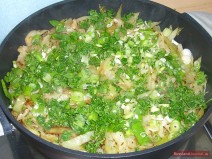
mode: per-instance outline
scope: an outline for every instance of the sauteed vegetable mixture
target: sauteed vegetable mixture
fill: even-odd
[[[99,11],[93,10],[89,11],[89,15],[75,19],[51,20],[52,29],[46,30],[33,30],[25,37],[26,45],[18,48],[19,55],[17,61],[14,61],[12,70],[1,81],[5,94],[10,100],[12,113],[17,120],[33,133],[49,141],[67,148],[83,151],[98,153],[126,153],[145,149],[162,144],[178,136],[194,125],[204,113],[207,104],[204,99],[206,80],[206,75],[200,71],[201,58],[194,60],[189,49],[183,49],[182,45],[177,43],[174,39],[180,32],[181,28],[172,29],[171,26],[160,31],[159,23],[139,19],[139,13],[130,13],[122,16],[122,7],[115,13],[100,6]]]

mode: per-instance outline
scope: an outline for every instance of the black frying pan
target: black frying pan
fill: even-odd
[[[144,0],[70,0],[66,1],[60,2],[45,8],[35,13],[27,18],[14,28],[5,39],[0,47],[0,79],[4,77],[7,72],[11,70],[12,65],[12,61],[17,59],[18,54],[17,49],[19,45],[24,45],[24,38],[29,31],[39,29],[49,29],[50,27],[49,20],[55,19],[59,20],[70,17],[75,18],[86,15],[90,9],[98,9],[99,3],[107,8],[117,10],[122,3],[123,5],[123,12],[140,12],[140,17],[145,20],[160,21],[160,26],[162,29],[171,25],[174,27],[179,27],[183,28],[182,32],[175,40],[182,44],[184,48],[189,48],[192,52],[195,59],[202,56],[202,70],[206,73],[208,78],[206,100],[210,99],[212,95],[212,39],[205,30],[188,15],[186,14],[180,14],[171,9],[153,2]],[[30,142],[39,150],[47,156],[51,158],[57,159],[61,158],[65,159],[76,158],[135,158],[144,159],[167,158],[187,140],[201,128],[210,117],[212,110],[211,104],[209,103],[205,114],[195,125],[182,135],[173,140],[159,146],[141,151],[123,154],[96,154],[81,152],[64,148],[53,144],[46,141],[33,134],[25,128],[12,116],[8,108],[9,102],[8,100],[4,95],[0,85],[0,104],[3,111],[10,121],[27,139]]]

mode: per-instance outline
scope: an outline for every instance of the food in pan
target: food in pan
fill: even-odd
[[[177,137],[195,124],[204,113],[207,104],[204,99],[206,82],[206,76],[200,69],[201,58],[194,60],[190,50],[177,43],[174,39],[180,32],[180,28],[166,28],[161,31],[159,23],[141,20],[138,13],[132,13],[121,15],[122,7],[115,13],[100,6],[99,11],[91,10],[89,15],[75,19],[51,20],[52,29],[46,30],[34,30],[28,33],[25,39],[26,45],[18,47],[19,57],[14,61],[12,70],[1,81],[5,94],[9,98],[11,111],[15,118],[29,130],[44,139],[70,149],[95,153],[105,153],[110,154],[132,152],[149,148],[162,144]]]

